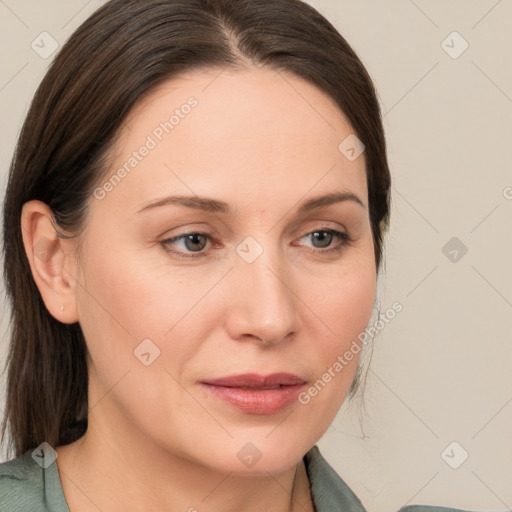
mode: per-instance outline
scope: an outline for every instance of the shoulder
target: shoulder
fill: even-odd
[[[35,510],[34,506],[38,506],[37,510],[46,511],[47,509],[44,503],[43,469],[32,459],[31,452],[27,452],[17,458],[0,464],[0,512],[20,510]]]
[[[449,507],[429,505],[408,505],[400,508],[398,512],[474,512],[476,511],[471,511],[467,509],[462,509]]]
[[[315,445],[305,454],[304,459],[310,482],[311,492],[315,506],[318,512],[367,512],[361,501],[341,478],[322,455],[317,445]],[[449,507],[428,505],[408,505],[399,509],[397,512],[476,512],[466,509],[458,509]]]

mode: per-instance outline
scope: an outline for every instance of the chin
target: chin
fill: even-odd
[[[270,429],[266,428],[263,433],[248,430],[245,434],[241,432],[233,438],[217,444],[210,443],[208,460],[205,460],[204,452],[201,457],[203,464],[210,466],[214,470],[224,473],[232,473],[242,476],[255,476],[268,477],[268,474],[280,474],[295,466],[303,456],[314,444],[317,438],[311,440],[309,434],[307,439],[294,437],[293,433],[284,431],[279,435]]]

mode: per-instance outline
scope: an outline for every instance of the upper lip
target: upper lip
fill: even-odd
[[[281,372],[267,375],[262,375],[253,373],[236,375],[214,379],[204,380],[203,383],[211,385],[227,387],[242,387],[261,388],[282,385],[291,385],[304,384],[306,381],[302,378],[294,374]]]

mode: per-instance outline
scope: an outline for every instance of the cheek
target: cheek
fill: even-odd
[[[142,253],[132,249],[120,250],[121,244],[112,243],[100,252],[90,250],[84,262],[81,279],[85,286],[78,287],[80,323],[95,365],[110,378],[116,379],[111,369],[117,367],[119,374],[131,367],[144,366],[136,359],[139,346],[149,347],[152,356],[159,354],[155,361],[155,366],[167,367],[170,360],[179,372],[180,361],[189,359],[197,348],[195,340],[201,339],[200,331],[203,327],[197,315],[202,311],[200,300],[212,286],[211,279],[198,279],[192,284],[189,277],[179,272],[174,272],[165,266],[165,258],[145,260]],[[186,336],[186,343],[175,342]],[[143,341],[149,339],[153,344]],[[112,354],[117,355],[113,361]]]
[[[351,333],[359,327],[364,329],[369,319],[374,305],[376,289],[376,283],[374,275],[370,272],[369,274],[347,272],[338,282],[334,281],[332,286],[325,290],[323,294],[317,298],[317,307],[326,323],[341,339],[345,339],[347,333]]]
[[[306,277],[301,279],[301,296],[318,318],[318,331],[316,337],[322,344],[326,354],[332,356],[332,351],[338,351],[366,328],[371,317],[375,302],[377,276],[374,261],[372,255],[373,247],[370,243],[367,250],[355,250],[340,260],[339,265],[333,266],[318,276],[316,280]]]
[[[177,410],[190,410],[190,403],[186,401],[174,379],[180,382],[185,362],[190,360],[198,349],[196,340],[201,340],[197,319],[191,321],[193,306],[200,296],[200,287],[189,286],[178,277],[160,267],[145,266],[133,253],[104,248],[101,253],[90,251],[82,268],[82,283],[87,284],[79,289],[78,297],[80,325],[84,333],[91,360],[90,385],[91,403],[100,403],[101,407],[93,409],[96,414],[116,414],[108,402],[116,403],[116,411],[122,410],[124,416],[131,418],[132,422],[150,428],[152,423],[163,424],[164,419],[172,426],[168,411]],[[108,393],[110,400],[101,400]],[[150,423],[145,424],[150,417]]]
[[[360,356],[363,338],[361,334],[365,332],[373,312],[376,290],[376,272],[373,259],[368,256],[369,252],[359,253],[354,251],[350,257],[342,261],[336,271],[317,279],[313,292],[312,279],[302,280],[302,297],[307,297],[304,301],[313,313],[310,317],[309,332],[304,334],[305,338],[316,341],[313,347],[306,348],[310,367],[315,370],[315,380],[299,399],[301,404],[315,411],[312,415],[322,423],[320,430],[327,427],[334,417],[347,395],[355,374]]]

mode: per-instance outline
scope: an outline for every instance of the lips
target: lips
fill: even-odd
[[[206,380],[201,382],[202,387],[214,396],[246,413],[253,414],[273,414],[291,405],[296,399],[301,390],[306,384],[305,379],[291,373],[275,373],[270,375],[248,374],[232,376]]]
[[[227,377],[203,381],[204,383],[217,386],[243,388],[265,388],[302,384],[307,381],[296,375],[288,373],[276,373],[266,376],[255,374],[246,374]]]

